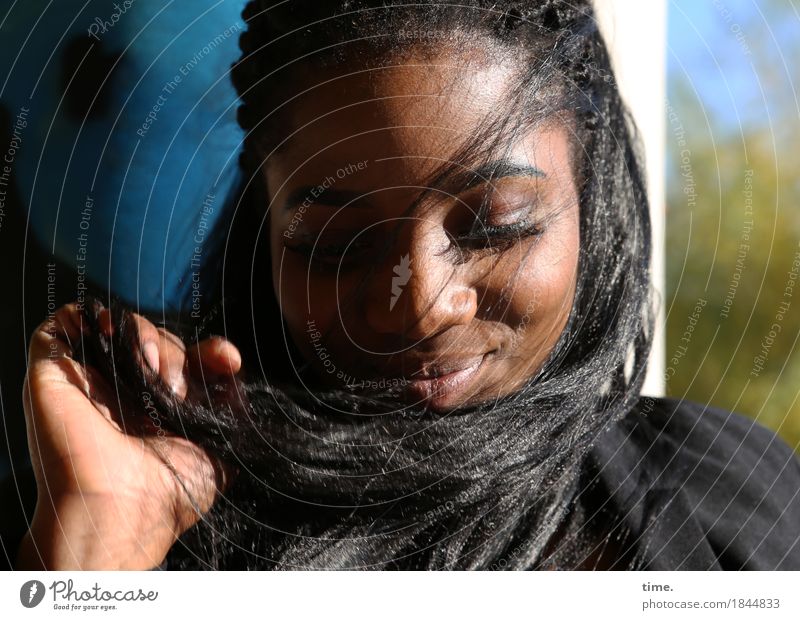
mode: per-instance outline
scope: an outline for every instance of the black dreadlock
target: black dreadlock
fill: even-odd
[[[169,559],[175,568],[401,568],[456,569],[577,567],[601,540],[576,534],[583,519],[575,505],[581,461],[602,427],[626,414],[638,400],[652,333],[649,272],[650,232],[647,200],[632,127],[616,87],[607,52],[588,0],[500,1],[302,0],[277,2],[251,1],[243,13],[249,29],[241,37],[242,56],[231,72],[242,102],[238,117],[247,134],[243,163],[251,179],[234,219],[232,253],[226,256],[223,309],[227,331],[252,365],[262,364],[265,376],[218,389],[207,402],[178,402],[136,363],[137,338],[125,311],[115,312],[114,344],[97,335],[97,364],[120,385],[122,398],[134,414],[137,391],[147,388],[166,428],[188,438],[242,470],[233,485],[203,520],[174,546]],[[264,358],[279,359],[280,311],[270,289],[239,275],[256,263],[260,273],[270,273],[268,252],[264,252],[263,209],[269,194],[258,168],[286,135],[284,111],[291,108],[292,96],[308,86],[298,79],[298,67],[368,66],[415,46],[453,45],[465,41],[512,53],[521,71],[500,123],[492,124],[454,160],[465,161],[507,139],[508,131],[564,109],[569,110],[576,142],[575,166],[580,185],[580,252],[575,300],[566,327],[549,358],[524,389],[500,402],[463,408],[436,419],[379,395],[372,396],[337,390],[308,393],[279,372],[285,361],[264,365]],[[408,32],[434,33],[422,40]],[[262,200],[257,217],[253,200]]]

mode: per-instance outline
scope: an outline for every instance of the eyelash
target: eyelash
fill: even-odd
[[[472,251],[484,249],[501,250],[507,249],[509,245],[525,239],[542,235],[544,230],[540,222],[519,221],[508,225],[495,226],[483,225],[473,233],[456,237],[455,241],[461,249]]]
[[[472,254],[480,252],[501,252],[510,248],[514,243],[527,239],[541,236],[544,232],[542,222],[521,221],[506,225],[496,226],[480,223],[475,232],[461,235],[457,237],[451,237],[453,244],[450,249],[460,251],[461,261],[467,260]],[[287,249],[304,255],[313,264],[322,269],[331,268],[346,270],[349,266],[349,261],[340,261],[346,250],[351,258],[357,258],[360,252],[370,249],[370,245],[365,242],[360,250],[357,244],[350,243],[322,245],[302,242],[294,245],[284,244]]]
[[[284,246],[289,250],[300,254],[307,258],[312,265],[322,270],[339,270],[346,271],[350,265],[351,260],[343,261],[341,259],[346,250],[350,259],[357,258],[361,252],[369,249],[369,244],[362,242],[360,249],[358,243],[353,243],[349,242],[342,244],[323,244],[311,242],[302,242],[292,245],[284,243]]]

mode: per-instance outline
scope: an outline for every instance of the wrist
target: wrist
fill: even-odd
[[[57,502],[40,499],[30,526],[20,545],[17,560],[17,569],[26,570],[148,570],[161,565],[179,533],[174,523],[148,515],[147,511],[127,509],[114,500],[101,502],[81,496],[63,498]]]

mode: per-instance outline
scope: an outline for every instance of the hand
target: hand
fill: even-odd
[[[121,430],[114,391],[93,368],[85,368],[73,359],[73,353],[87,329],[75,304],[61,307],[52,318],[40,325],[32,337],[23,395],[29,446],[38,489],[37,504],[32,523],[20,547],[17,564],[19,569],[148,569],[160,564],[175,540],[209,510],[229,475],[206,452],[186,439],[161,433],[148,439],[127,435]],[[176,337],[136,316],[146,363],[183,399],[192,378],[237,374],[242,363],[237,349],[223,338],[213,338],[192,346],[189,353]],[[143,395],[142,415],[158,416],[154,408],[148,409],[147,395]],[[100,318],[104,330],[111,330],[108,315]]]

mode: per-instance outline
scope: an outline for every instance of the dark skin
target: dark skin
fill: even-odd
[[[514,76],[515,67],[498,62],[469,63],[470,58],[443,50],[438,57],[407,55],[399,67],[336,80],[295,101],[290,112],[291,138],[263,167],[270,192],[269,219],[273,267],[272,284],[294,342],[321,381],[332,383],[386,377],[403,382],[405,398],[440,412],[510,394],[536,374],[564,329],[574,297],[579,245],[578,192],[573,172],[569,122],[558,118],[523,131],[502,156],[501,174],[490,183],[475,178],[474,170],[443,187],[429,187],[428,178],[493,110],[500,109],[502,95]],[[184,438],[170,437],[157,443],[125,435],[116,422],[109,387],[73,360],[72,346],[81,337],[80,315],[69,305],[37,330],[31,344],[25,403],[31,453],[41,493],[31,528],[20,549],[17,567],[75,569],[148,568],[160,564],[177,538],[201,518],[158,454],[167,458],[205,512],[226,484],[207,454]],[[183,396],[190,378],[237,374],[242,362],[235,346],[215,338],[187,352],[177,340],[140,318],[140,326],[152,366]],[[490,205],[477,239],[465,240],[487,193]],[[336,180],[301,211],[304,197],[328,177]],[[336,369],[332,374],[319,352],[322,345]],[[322,256],[310,249],[321,234]],[[393,291],[396,276],[403,282]]]
[[[563,329],[573,302],[579,246],[578,191],[573,177],[568,124],[554,121],[525,131],[502,157],[503,169],[490,183],[471,170],[444,187],[431,187],[425,183],[435,168],[452,157],[453,146],[465,141],[499,104],[515,70],[496,64],[469,65],[456,55],[437,58],[406,58],[404,65],[329,81],[296,102],[290,124],[297,132],[266,162],[265,173],[272,200],[269,211],[274,287],[293,340],[320,375],[332,385],[391,377],[408,384],[407,399],[439,411],[504,396],[520,388],[544,362]],[[464,241],[487,193],[491,206],[475,240]],[[392,306],[393,283],[405,260],[411,273]],[[490,236],[489,231],[504,227],[518,230],[505,239]],[[421,203],[414,203],[428,189]]]
[[[19,549],[16,567],[22,570],[58,569],[71,570],[148,569],[161,563],[177,537],[200,518],[171,470],[177,472],[203,511],[210,509],[219,488],[225,488],[225,474],[219,476],[208,454],[184,438],[166,435],[144,439],[123,433],[116,407],[116,392],[92,368],[86,369],[73,358],[86,327],[76,304],[61,307],[52,318],[39,326],[31,338],[28,367],[23,393],[29,446],[38,492],[37,504],[31,525]],[[145,360],[180,398],[186,395],[191,378],[230,376],[238,371],[242,362],[235,346],[220,338],[209,339],[187,349],[172,335],[140,317],[137,318]],[[110,333],[110,320],[104,315],[104,329]]]

